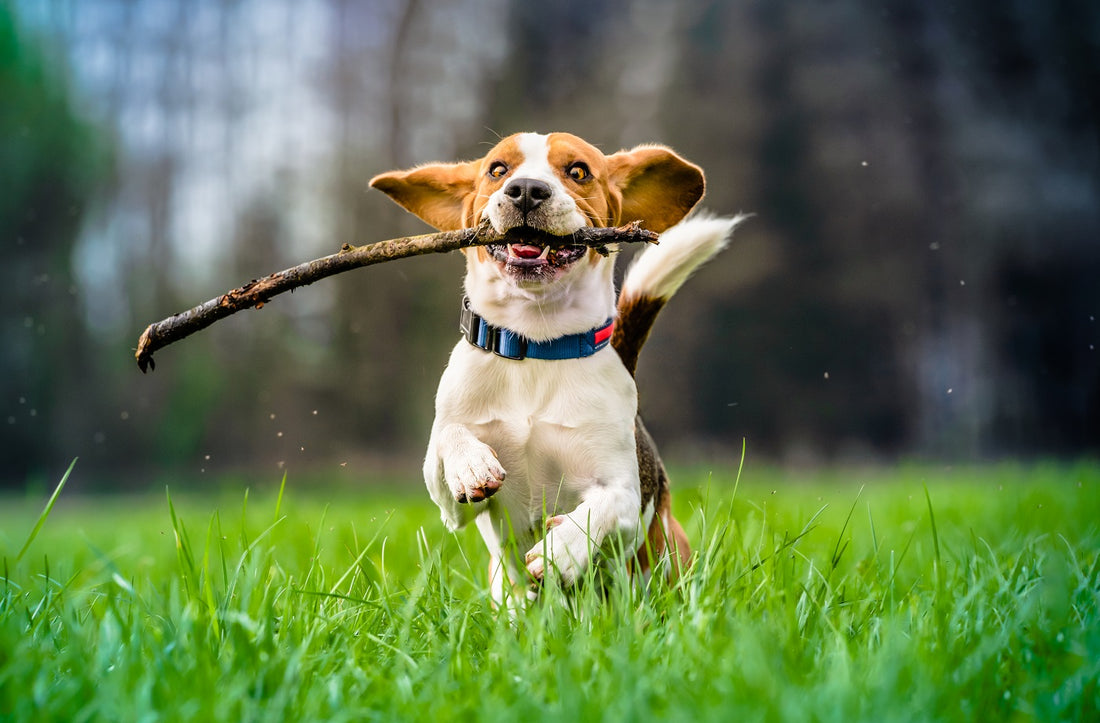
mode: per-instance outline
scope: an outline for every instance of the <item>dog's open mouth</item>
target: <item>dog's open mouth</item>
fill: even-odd
[[[587,246],[580,244],[569,244],[566,237],[558,237],[535,229],[524,228],[512,230],[508,235],[510,242],[490,245],[486,247],[496,262],[509,271],[521,277],[538,277],[566,267],[581,259],[586,254]]]
[[[582,245],[551,246],[526,243],[491,244],[488,249],[492,255],[499,263],[519,269],[532,269],[545,266],[561,268],[575,262],[585,254],[586,246]]]

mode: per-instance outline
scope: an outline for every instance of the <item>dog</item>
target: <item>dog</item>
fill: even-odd
[[[638,394],[634,376],[638,355],[660,310],[692,272],[724,248],[740,218],[688,217],[705,193],[704,171],[663,145],[645,145],[608,155],[575,135],[522,133],[503,138],[484,158],[466,162],[425,165],[376,175],[369,184],[440,231],[474,227],[485,220],[516,242],[467,249],[460,339],[453,350],[439,385],[424,468],[424,481],[445,525],[454,531],[474,521],[489,551],[491,596],[497,606],[533,592],[554,570],[564,588],[576,583],[599,552],[606,558],[626,554],[632,571],[649,577],[659,565],[674,580],[691,562],[691,545],[672,511],[668,476],[638,413]],[[566,237],[583,226],[608,227],[636,220],[660,234],[659,244],[645,249],[631,267],[616,298],[613,259],[585,246],[539,245],[542,234]]]

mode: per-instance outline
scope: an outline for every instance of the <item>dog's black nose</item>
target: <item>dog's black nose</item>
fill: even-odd
[[[520,211],[525,216],[536,208],[544,201],[550,198],[552,194],[552,190],[548,183],[539,180],[526,178],[520,178],[511,180],[504,189],[504,193]]]

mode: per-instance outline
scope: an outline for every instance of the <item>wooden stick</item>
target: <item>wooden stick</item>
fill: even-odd
[[[485,224],[476,228],[399,238],[357,247],[345,244],[338,253],[304,263],[250,282],[188,310],[149,325],[141,335],[135,353],[135,359],[142,372],[155,369],[153,353],[243,309],[260,308],[274,296],[348,270],[417,255],[447,252],[469,247],[506,243],[516,239],[507,234],[500,235]],[[615,228],[583,228],[569,236],[542,235],[532,240],[525,230],[524,241],[553,246],[586,245],[607,256],[609,244],[636,242],[657,243],[657,233],[641,228],[639,221]]]

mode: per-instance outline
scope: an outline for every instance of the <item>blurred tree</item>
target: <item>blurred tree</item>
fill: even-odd
[[[958,4],[940,20],[957,48],[949,71],[969,96],[949,108],[954,138],[947,154],[966,170],[969,193],[961,207],[971,246],[955,265],[961,276],[982,286],[975,293],[981,332],[988,343],[989,357],[981,370],[989,385],[983,444],[985,451],[1036,454],[1100,453],[1100,324],[1100,243],[1100,101],[1095,90],[1100,82],[1100,4],[1084,0],[1047,4],[1000,4],[971,0]]]
[[[66,99],[67,78],[18,38],[5,10],[0,83],[0,157],[4,171],[0,229],[11,253],[3,284],[3,449],[36,464],[63,464],[75,449],[113,483],[120,470],[207,469],[215,475],[241,465],[319,467],[361,457],[360,475],[394,454],[413,479],[439,373],[453,342],[463,263],[458,256],[423,259],[350,274],[220,325],[162,358],[155,376],[137,376],[127,353],[143,324],[261,273],[353,243],[423,231],[425,226],[365,186],[371,175],[391,168],[480,155],[498,132],[570,130],[610,151],[642,142],[665,142],[706,168],[708,210],[755,212],[728,252],[702,271],[664,313],[639,368],[643,407],[666,450],[738,450],[743,436],[755,452],[940,456],[1097,451],[1100,440],[1100,284],[1100,158],[1096,93],[1100,5],[1083,0],[1029,4],[763,0],[569,0],[550,4],[503,0],[264,0],[128,0],[111,3],[23,0],[24,20],[49,33],[82,85],[82,96],[115,133],[120,161],[103,212],[92,217],[76,244],[80,293],[71,296],[73,240],[101,147]],[[92,357],[76,370],[64,366],[72,356]]]
[[[98,391],[87,387],[78,369],[88,360],[90,345],[72,266],[72,251],[84,213],[98,181],[109,170],[107,145],[102,134],[79,118],[68,95],[68,83],[62,69],[50,65],[36,43],[20,29],[12,8],[6,4],[0,6],[0,164],[3,190],[0,194],[0,242],[4,249],[4,262],[0,270],[0,339],[0,443],[5,463],[0,482],[21,482],[33,471],[42,471],[62,465],[66,440],[75,441],[89,433],[81,410]]]

